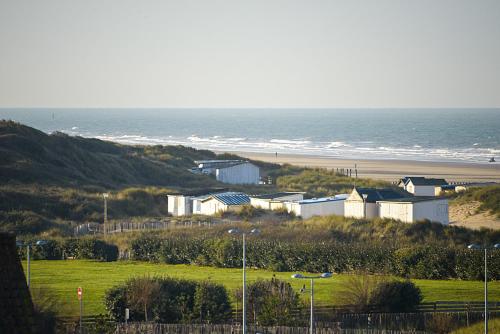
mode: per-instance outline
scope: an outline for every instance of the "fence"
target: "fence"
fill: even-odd
[[[150,334],[242,334],[242,328],[238,325],[197,325],[171,324],[131,323],[126,325],[122,324],[118,325],[115,334],[141,334],[145,333]],[[366,329],[351,329],[329,328],[316,328],[315,333],[318,334],[427,334],[428,332],[409,330],[411,331],[388,330]],[[250,334],[310,334],[309,327],[294,327],[276,326],[272,327],[248,326],[247,331]]]
[[[224,222],[223,220],[217,219],[213,219],[201,221],[170,219],[163,219],[155,221],[133,222],[124,221],[122,222],[110,222],[105,225],[97,223],[87,223],[78,225],[74,230],[74,235],[76,236],[102,234],[110,234],[136,231],[163,230],[181,228],[208,227]]]

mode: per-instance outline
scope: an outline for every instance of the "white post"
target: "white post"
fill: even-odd
[[[313,334],[314,332],[314,280],[315,279],[311,278],[311,282],[310,301],[310,334]]]
[[[27,282],[28,290],[30,287],[30,246],[28,243],[27,248]]]
[[[485,297],[484,295],[485,300],[484,311],[485,312],[484,319],[484,323],[485,329],[483,333],[488,334],[488,292],[487,273],[487,249],[485,246],[484,253],[484,264],[485,268],[484,275],[485,276],[484,280],[484,291]]]
[[[242,298],[243,308],[242,312],[243,312],[242,316],[242,320],[243,334],[246,334],[247,330],[246,325],[246,273],[245,269],[246,265],[246,252],[245,237],[245,233],[242,234],[243,242],[243,287]]]
[[[103,193],[104,203],[104,234],[108,234],[106,233],[107,221],[107,201],[108,193]]]

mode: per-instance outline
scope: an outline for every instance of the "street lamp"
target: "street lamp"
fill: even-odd
[[[484,249],[484,326],[485,328],[483,333],[488,334],[488,294],[487,273],[487,255],[488,247],[483,247],[480,245],[476,244],[472,244],[467,247],[467,248],[471,250],[479,250]],[[500,244],[498,243],[493,246],[491,249],[500,249]]]
[[[104,234],[106,234],[107,218],[107,199],[109,196],[109,194],[108,193],[104,193],[102,194],[104,201],[104,225],[103,230],[104,228]]]
[[[242,234],[242,245],[243,251],[242,262],[243,280],[242,303],[242,330],[243,328],[242,334],[246,334],[247,330],[246,325],[246,245],[245,238],[247,233],[239,230],[237,228],[228,230],[228,234]],[[261,232],[257,229],[253,229],[247,234],[251,234],[255,235]]]
[[[332,273],[322,273],[321,275],[317,276],[305,276],[301,274],[297,273],[298,274],[293,274],[291,277],[295,279],[310,279],[311,288],[310,289],[310,334],[314,334],[314,281],[315,279],[328,278],[332,277]],[[300,292],[304,292],[304,287]]]
[[[366,194],[362,194],[363,202],[364,217],[365,219],[367,218],[367,214],[366,201],[368,197],[368,195]]]
[[[16,242],[16,246],[21,248],[22,247],[26,246],[27,250],[27,285],[29,289],[30,287],[30,261],[31,263],[30,256],[30,252],[32,244],[28,243],[25,244],[23,241],[17,240]],[[35,243],[36,246],[43,246],[45,245],[49,242],[45,240],[37,240]]]

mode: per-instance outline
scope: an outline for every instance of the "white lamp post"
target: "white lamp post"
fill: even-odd
[[[243,251],[242,262],[243,280],[242,303],[242,329],[243,329],[242,333],[245,334],[247,333],[246,320],[246,239],[245,241],[246,234],[245,232],[241,232],[237,229],[230,229],[227,233],[234,234],[242,234],[242,245]],[[248,234],[258,234],[261,232],[257,229],[252,229]]]
[[[109,196],[109,194],[107,193],[103,193],[104,205],[104,234],[106,234],[107,220],[107,199]]]
[[[310,279],[311,288],[310,289],[310,334],[314,334],[314,280],[317,279],[324,278],[328,278],[332,277],[332,273],[322,273],[321,275],[317,276],[305,276],[301,274],[293,274],[291,277],[295,279]]]
[[[487,274],[488,276],[487,267],[487,253],[488,247],[483,247],[480,245],[476,244],[472,244],[468,246],[468,249],[475,250],[479,250],[484,249],[484,326],[485,328],[483,333],[488,334],[488,291]],[[500,244],[496,243],[492,248],[493,249],[500,249]]]
[[[365,219],[367,218],[367,214],[366,201],[368,197],[368,195],[366,194],[362,194],[363,202],[364,217]]]
[[[25,245],[26,245],[27,251],[27,282],[28,290],[30,287],[30,264],[31,260],[30,258],[31,246],[33,246],[29,243],[24,244],[22,241],[16,241],[16,246],[18,247],[22,247]],[[35,245],[39,246],[43,246],[47,244],[48,242],[45,240],[37,240],[35,243]]]

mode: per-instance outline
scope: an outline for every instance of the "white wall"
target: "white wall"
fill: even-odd
[[[363,201],[351,200],[346,200],[344,203],[344,214],[346,217],[363,218],[365,217],[365,210]],[[365,203],[366,207],[366,218],[373,218],[378,217],[378,206],[374,203]]]
[[[285,205],[289,212],[293,212],[296,216],[300,216],[304,219],[307,219],[313,216],[339,215],[344,215],[344,200],[337,200],[335,201],[329,201],[313,203],[286,202]]]
[[[427,219],[434,222],[438,222],[445,225],[449,224],[448,199],[440,199],[438,200],[428,201],[422,202],[418,202],[414,204],[413,216],[413,220],[416,221]]]
[[[288,194],[290,195],[286,195],[272,199],[263,199],[250,197],[250,203],[253,207],[260,208],[268,210],[272,210],[280,207],[284,207],[276,202],[294,201],[298,201],[303,200],[303,194]]]
[[[258,184],[260,179],[259,171],[258,167],[250,163],[244,163],[238,165],[224,168],[216,169],[216,178],[218,181],[230,184]]]
[[[415,186],[411,181],[407,184],[406,189],[407,191],[415,195],[416,196],[435,196],[436,194],[435,186],[430,185],[422,186],[424,185],[419,185]]]
[[[200,214],[207,215],[212,215],[220,211],[226,211],[226,206],[222,203],[212,198],[208,200],[201,202],[201,207]]]
[[[191,215],[192,213],[191,197],[182,195],[167,195],[167,209],[170,214],[174,216],[180,216]]]
[[[402,222],[409,223],[413,222],[413,207],[412,203],[388,202],[378,202],[379,210],[379,214],[381,218],[388,218],[392,219],[401,220]]]

